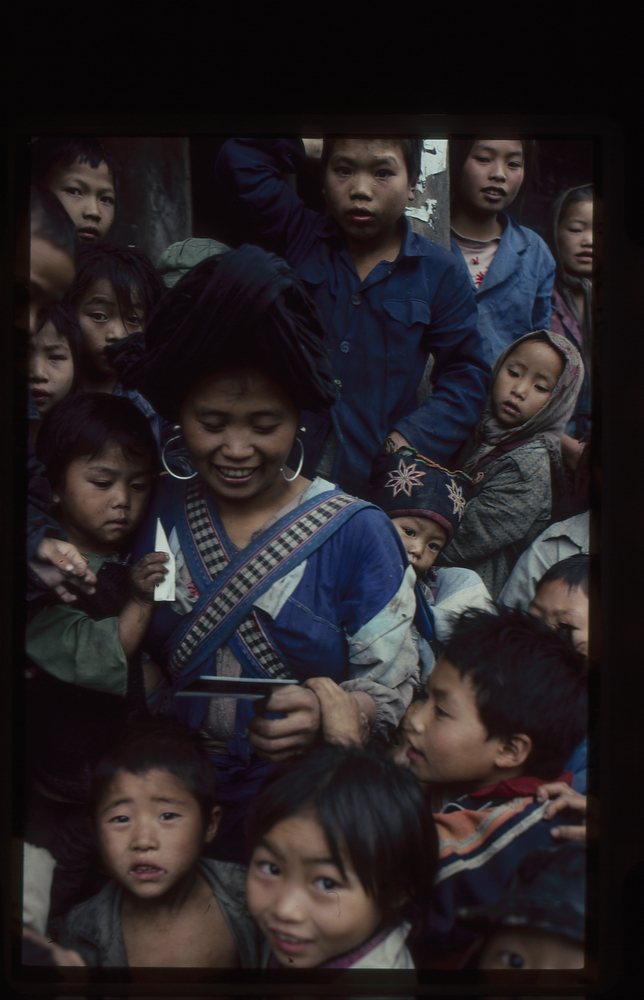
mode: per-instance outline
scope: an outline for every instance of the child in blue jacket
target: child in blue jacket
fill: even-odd
[[[533,330],[549,328],[552,289],[555,275],[555,261],[546,244],[535,232],[518,224],[507,212],[529,177],[534,153],[531,142],[523,140],[499,140],[478,138],[474,140],[452,140],[450,143],[452,252],[467,265],[479,312],[479,328],[483,342],[484,355],[490,366],[511,343]]]
[[[329,215],[309,210],[282,177],[295,172],[306,162],[305,144],[300,139],[260,138],[228,140],[222,147],[214,171],[221,196],[237,206],[239,220],[260,246],[285,258],[305,284],[320,312],[340,398],[329,414],[303,413],[306,477],[321,475],[358,495],[365,495],[373,460],[389,435],[397,446],[410,445],[441,465],[449,464],[482,412],[491,371],[483,358],[473,291],[465,266],[445,249],[412,232],[404,211],[413,194],[420,167],[420,140],[326,137],[322,157]],[[432,396],[418,408],[417,392],[430,352],[434,359]]]

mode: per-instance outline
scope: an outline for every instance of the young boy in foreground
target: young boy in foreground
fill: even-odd
[[[308,139],[230,139],[221,148],[215,171],[219,193],[234,207],[250,241],[285,258],[303,281],[319,310],[340,396],[330,414],[305,413],[302,419],[306,427],[304,475],[321,475],[360,497],[365,495],[372,462],[388,436],[399,446],[409,444],[442,465],[449,463],[482,413],[491,372],[483,357],[473,290],[465,264],[439,245],[413,233],[404,210],[413,199],[421,163],[421,139],[326,136],[321,156],[329,215],[310,211],[283,180],[283,173],[293,173],[306,162]],[[432,395],[419,409],[416,395],[430,352],[434,358]]]
[[[456,908],[491,903],[498,900],[521,859],[535,847],[552,845],[550,830],[553,820],[541,821],[549,802],[536,803],[537,788],[545,781],[571,779],[562,768],[583,736],[586,724],[586,668],[584,659],[566,641],[534,617],[519,611],[503,611],[498,615],[474,609],[460,615],[451,638],[427,680],[424,698],[410,704],[399,731],[401,740],[394,759],[408,767],[428,789],[439,834],[440,865],[427,926],[425,962],[433,965],[445,955],[460,953],[473,939],[465,926],[455,926]]]
[[[102,859],[112,879],[98,895],[74,908],[65,923],[61,937],[62,946],[75,949],[89,966],[122,967],[254,968],[258,963],[255,927],[245,903],[246,869],[241,865],[201,858],[202,848],[214,838],[222,811],[216,804],[216,772],[197,737],[173,719],[141,724],[101,759],[94,774],[92,822]]]

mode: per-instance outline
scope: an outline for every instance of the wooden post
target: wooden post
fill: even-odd
[[[439,244],[448,250],[450,249],[450,200],[448,162],[448,140],[424,139],[421,160],[421,171],[416,189],[414,202],[406,210],[413,231]],[[417,392],[418,406],[432,393],[430,377],[434,361],[431,354]]]
[[[192,215],[189,138],[143,137],[100,137],[103,143],[119,164],[119,188],[115,221],[108,239],[143,250],[155,266],[162,252],[171,244],[192,236]]]

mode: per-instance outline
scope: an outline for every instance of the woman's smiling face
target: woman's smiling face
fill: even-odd
[[[215,495],[229,501],[249,500],[278,483],[281,468],[285,466],[297,432],[298,412],[279,388],[261,373],[250,369],[211,377],[203,381],[186,400],[181,408],[180,423],[190,458],[196,470]]]

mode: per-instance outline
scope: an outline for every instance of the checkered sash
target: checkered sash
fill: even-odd
[[[342,493],[336,492],[305,504],[277,522],[257,544],[249,546],[247,559],[230,571],[231,562],[222,543],[215,520],[210,515],[202,482],[189,484],[185,499],[185,512],[188,525],[205,571],[218,585],[213,596],[211,587],[198,603],[183,633],[173,637],[174,652],[170,660],[169,669],[173,678],[177,678],[213,637],[214,629],[218,634],[217,648],[224,644],[235,632],[261,676],[290,680],[293,676],[276,651],[252,606],[253,602],[275,582],[297,565],[313,551],[357,510],[373,505]]]

